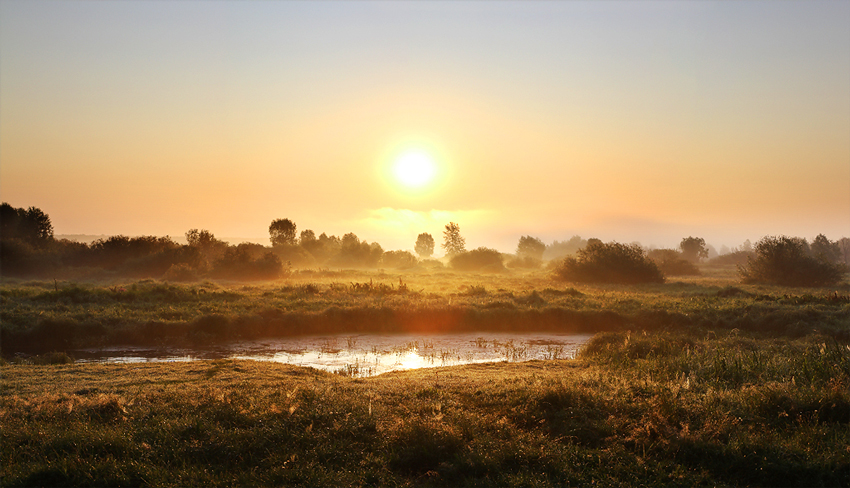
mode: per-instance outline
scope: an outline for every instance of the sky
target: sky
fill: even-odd
[[[264,238],[273,219],[290,218],[298,227],[340,236],[349,232],[389,249],[412,250],[418,233],[431,233],[440,244],[445,224],[457,221],[469,249],[484,246],[512,253],[521,235],[533,235],[548,243],[578,236],[672,248],[685,236],[699,236],[717,248],[772,235],[850,237],[850,2],[844,1],[356,1],[0,1],[0,198],[16,207],[36,206],[49,214],[56,234],[182,235],[191,228],[207,229],[220,237]],[[433,163],[433,179],[417,187],[407,186],[394,173],[395,162],[414,151]]]

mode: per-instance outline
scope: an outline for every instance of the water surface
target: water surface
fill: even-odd
[[[229,358],[276,362],[309,367],[354,376],[370,376],[398,370],[502,361],[518,361],[574,358],[577,351],[591,336],[586,334],[538,334],[475,333],[443,335],[340,335],[308,336],[237,342],[228,344],[188,349],[127,347],[123,348],[96,348],[73,351],[72,355],[82,362],[134,363],[138,362],[185,361]]]

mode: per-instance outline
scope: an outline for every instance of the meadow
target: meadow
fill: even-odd
[[[627,285],[573,284],[554,281],[545,270],[475,275],[432,269],[390,274],[379,271],[301,271],[282,281],[245,283],[221,281],[170,283],[154,280],[77,283],[4,279],[1,287],[3,367],[0,394],[3,486],[151,486],[224,485],[299,486],[545,486],[549,485],[656,486],[850,486],[850,288],[845,283],[830,289],[741,284],[733,267],[703,267],[700,276],[678,277],[663,284]],[[474,331],[487,338],[487,332],[534,330],[597,333],[574,360],[507,362],[395,372],[364,379],[280,364],[230,360],[156,364],[73,364],[61,351],[83,345],[172,342],[205,343],[243,338],[310,334]]]

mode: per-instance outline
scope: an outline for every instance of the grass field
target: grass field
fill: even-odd
[[[500,363],[397,372],[369,378],[352,378],[280,364],[229,360],[160,364],[27,364],[40,361],[15,359],[3,363],[0,390],[3,486],[294,486],[549,486],[850,486],[850,302],[847,285],[831,290],[739,285],[730,269],[705,269],[704,275],[663,284],[634,286],[570,285],[551,281],[545,273],[470,276],[438,273],[403,276],[347,272],[310,272],[288,281],[259,284],[138,282],[87,284],[5,281],[2,286],[3,353],[12,358],[15,352],[62,350],[33,344],[66,345],[130,341],[222,341],[237,337],[319,332],[423,330],[430,321],[447,330],[529,330],[534,328],[600,330],[575,360]]]
[[[820,332],[844,341],[850,339],[848,320],[849,288],[825,289],[788,288],[737,284],[734,269],[707,269],[705,275],[662,284],[640,285],[571,285],[553,281],[545,272],[490,275],[472,275],[443,272],[400,275],[347,271],[307,271],[292,279],[256,284],[217,282],[176,284],[151,280],[111,283],[87,283],[4,281],[0,288],[3,355],[7,357],[17,352],[40,353],[103,345],[128,344],[144,345],[205,343],[302,334],[553,330],[563,332],[589,332],[623,330],[737,329],[763,334],[799,336]]]

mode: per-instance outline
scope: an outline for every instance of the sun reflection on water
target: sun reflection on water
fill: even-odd
[[[563,359],[573,358],[580,347],[589,339],[590,335],[526,334],[490,334],[483,338],[480,334],[461,334],[420,337],[402,336],[361,335],[354,337],[315,336],[240,342],[213,348],[185,350],[100,349],[79,351],[88,359],[77,360],[83,362],[111,362],[186,361],[226,358],[268,361],[314,368],[354,377],[371,376],[393,371],[488,362]]]

